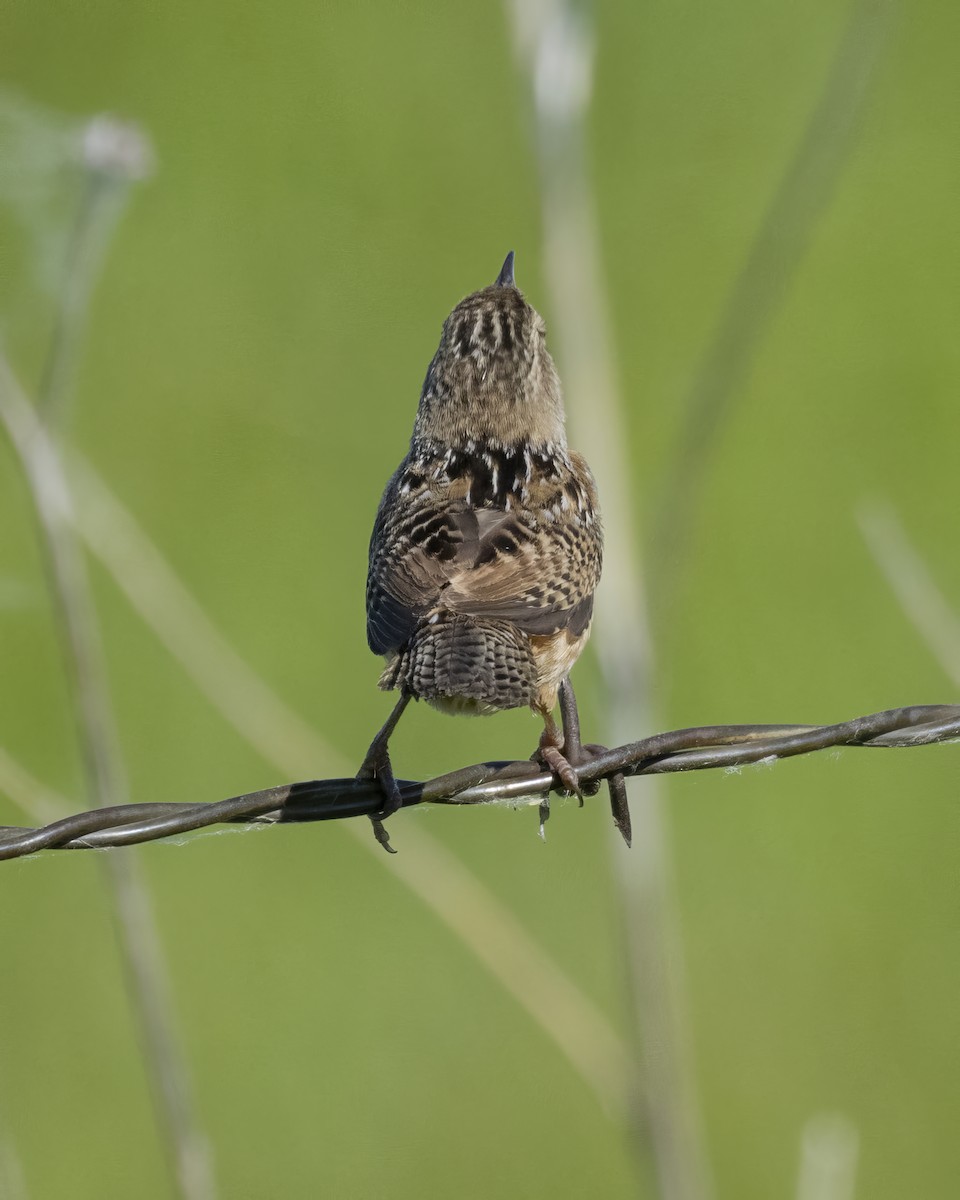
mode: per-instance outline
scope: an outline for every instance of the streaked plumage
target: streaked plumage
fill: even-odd
[[[549,740],[557,741],[552,715],[560,683],[577,659],[587,639],[602,556],[602,534],[595,484],[584,459],[567,448],[559,378],[546,346],[544,322],[514,285],[511,253],[496,283],[461,300],[445,321],[440,344],[425,377],[409,451],[386,487],[371,538],[367,590],[367,631],[370,648],[387,660],[379,687],[397,689],[446,711],[483,714],[528,705],[544,717]]]
[[[493,286],[467,297],[447,317],[439,349],[427,372],[410,451],[385,489],[372,534],[367,591],[367,626],[370,648],[388,659],[379,685],[386,690],[401,687],[445,710],[484,712],[529,705],[544,713],[554,707],[559,682],[576,660],[586,640],[601,566],[602,538],[595,485],[584,460],[566,448],[559,382],[545,343],[543,322],[514,286]]]

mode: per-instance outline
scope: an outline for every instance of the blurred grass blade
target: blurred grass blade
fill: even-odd
[[[70,461],[77,502],[76,518],[78,534],[114,580],[132,606],[205,697],[262,756],[296,778],[311,778],[319,772],[349,774],[352,766],[273,691],[227,641],[132,514],[111,491],[96,471],[82,456],[74,452]]]
[[[99,630],[82,553],[74,531],[72,496],[59,453],[18,385],[4,358],[0,355],[0,420],[21,463],[35,511],[64,643],[66,667],[90,801],[94,806],[109,806],[126,800],[126,786],[108,688]],[[132,852],[106,857],[103,867],[110,886],[121,954],[130,986],[129,994],[139,1022],[157,1118],[180,1194],[188,1200],[211,1200],[216,1194],[209,1148],[194,1116],[187,1065],[175,1026],[168,975],[145,885]]]
[[[10,1136],[0,1126],[0,1200],[28,1200],[29,1194],[21,1162]]]
[[[555,340],[575,443],[598,478],[605,531],[604,576],[597,594],[593,637],[603,675],[605,736],[617,744],[653,727],[650,702],[651,648],[639,550],[634,467],[627,457],[630,441],[624,424],[586,146],[586,115],[592,92],[593,39],[585,11],[564,0],[532,5],[512,0],[506,4],[519,60],[526,74],[534,111],[544,235],[544,255]],[[673,894],[671,856],[658,784],[645,779],[642,792],[635,787],[632,806],[633,850],[628,850],[613,831],[611,845],[625,938],[626,976],[633,1017],[631,1068],[635,1121],[632,1148],[643,1171],[652,1153],[661,1200],[706,1200],[712,1193],[694,1081],[680,942]]]
[[[718,320],[715,334],[704,352],[684,406],[685,412],[673,463],[666,479],[653,530],[653,560],[656,565],[655,594],[656,612],[667,615],[673,605],[711,460],[733,404],[745,385],[758,350],[809,247],[815,227],[829,206],[839,179],[855,148],[860,120],[868,102],[892,22],[894,0],[855,0],[826,78],[795,153],[775,191]]]
[[[75,533],[71,492],[59,448],[20,388],[4,357],[0,357],[0,416],[25,478],[37,521],[63,647],[66,674],[90,803],[104,808],[126,800],[126,781],[108,683],[99,626],[82,550]],[[155,1115],[178,1191],[186,1200],[213,1200],[216,1194],[210,1149],[195,1116],[186,1059],[176,1026],[169,978],[146,885],[132,852],[104,859],[130,1002],[137,1017]],[[150,146],[137,129],[98,117],[62,144],[59,168],[71,160],[79,166],[85,186],[84,200],[77,210],[64,273],[59,283],[57,312],[38,408],[48,416],[62,417],[81,343],[93,287],[129,182],[144,175],[150,163]],[[0,97],[0,131],[8,135],[12,117],[35,117],[30,107]],[[36,132],[39,123],[26,121]]]
[[[132,183],[145,177],[153,167],[153,153],[149,142],[137,127],[102,115],[87,122],[80,141],[84,181],[83,195],[76,209],[67,249],[65,268],[57,299],[55,322],[39,392],[38,408],[49,428],[62,425],[85,331],[90,302],[112,235],[122,213]]]
[[[797,1200],[854,1200],[859,1151],[859,1136],[856,1127],[842,1114],[821,1113],[813,1117],[805,1124],[802,1134],[799,1176],[796,1196]]]
[[[927,565],[910,540],[896,510],[891,505],[879,502],[861,504],[858,514],[860,529],[869,550],[909,622],[919,634],[938,663],[956,687],[960,689],[960,619],[936,583]]]
[[[10,755],[4,748],[0,746],[0,793],[5,794],[23,811],[38,823],[47,824],[70,814],[71,807],[66,799],[45,786]]]

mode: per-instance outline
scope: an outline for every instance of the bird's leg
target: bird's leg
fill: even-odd
[[[581,788],[575,769],[564,752],[566,748],[563,733],[556,723],[551,712],[543,712],[545,728],[540,738],[538,756],[543,763],[556,775],[566,790],[578,796],[582,804]]]
[[[563,753],[564,741],[563,734],[557,726],[552,713],[549,709],[537,707],[536,711],[542,716],[545,728],[541,735],[537,752],[531,757],[548,768],[560,781],[568,791],[578,796],[582,806],[582,798],[576,773]],[[545,841],[545,824],[550,816],[550,792],[541,801],[539,807],[539,831],[541,839]]]
[[[387,720],[373,740],[356,777],[359,781],[374,779],[379,783],[383,795],[384,803],[380,811],[370,816],[376,840],[388,853],[397,853],[392,847],[383,823],[385,819],[397,811],[402,805],[402,798],[394,776],[388,750],[388,742],[411,697],[404,690]]]
[[[578,707],[574,690],[567,676],[560,682],[559,693],[559,702],[564,750],[569,761],[574,762],[582,761],[583,755]]]
[[[563,750],[569,763],[580,765],[596,755],[605,752],[606,747],[595,743],[582,744],[578,708],[573,688],[568,677],[560,683],[559,702],[563,732]],[[616,827],[629,848],[632,840],[631,820],[624,775],[618,772],[607,779],[612,816]],[[583,790],[588,794],[594,794],[599,788],[599,783],[586,785]]]
[[[558,728],[552,713],[549,709],[537,707],[537,710],[543,718],[545,727],[540,739],[538,750],[533,757],[548,767],[560,781],[566,790],[576,795],[582,807],[583,802],[579,781],[575,771],[564,753],[565,745],[563,732]],[[550,798],[548,793],[540,802],[539,811],[540,825],[539,829],[541,838],[545,840],[545,824],[550,815]]]

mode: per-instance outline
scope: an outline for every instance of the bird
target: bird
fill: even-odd
[[[529,706],[545,723],[535,756],[554,773],[566,789],[581,796],[576,774],[553,714],[561,687],[570,688],[568,676],[588,640],[603,554],[603,533],[596,484],[585,459],[568,447],[560,380],[546,342],[545,322],[515,284],[513,251],[509,252],[494,283],[461,299],[444,321],[440,341],[425,375],[408,452],[384,489],[371,535],[366,592],[367,641],[371,650],[385,659],[379,689],[401,692],[396,707],[371,744],[357,779],[377,779],[385,802],[373,822],[378,841],[392,852],[382,821],[402,805],[387,749],[389,739],[410,699],[422,700],[444,713],[484,715]]]

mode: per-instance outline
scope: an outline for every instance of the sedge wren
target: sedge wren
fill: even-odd
[[[486,714],[527,705],[545,721],[537,755],[570,791],[581,793],[553,715],[560,687],[586,644],[601,567],[603,538],[595,483],[585,460],[567,447],[560,382],[545,340],[545,323],[515,284],[511,251],[494,283],[462,299],[448,316],[422,388],[409,451],[387,485],[378,510],[370,544],[366,599],[367,633],[370,649],[387,660],[379,688],[402,693],[393,713],[370,747],[359,777],[379,779],[385,806],[373,823],[379,840],[390,849],[381,821],[401,805],[387,750],[387,741],[410,698],[421,699],[447,713]]]

